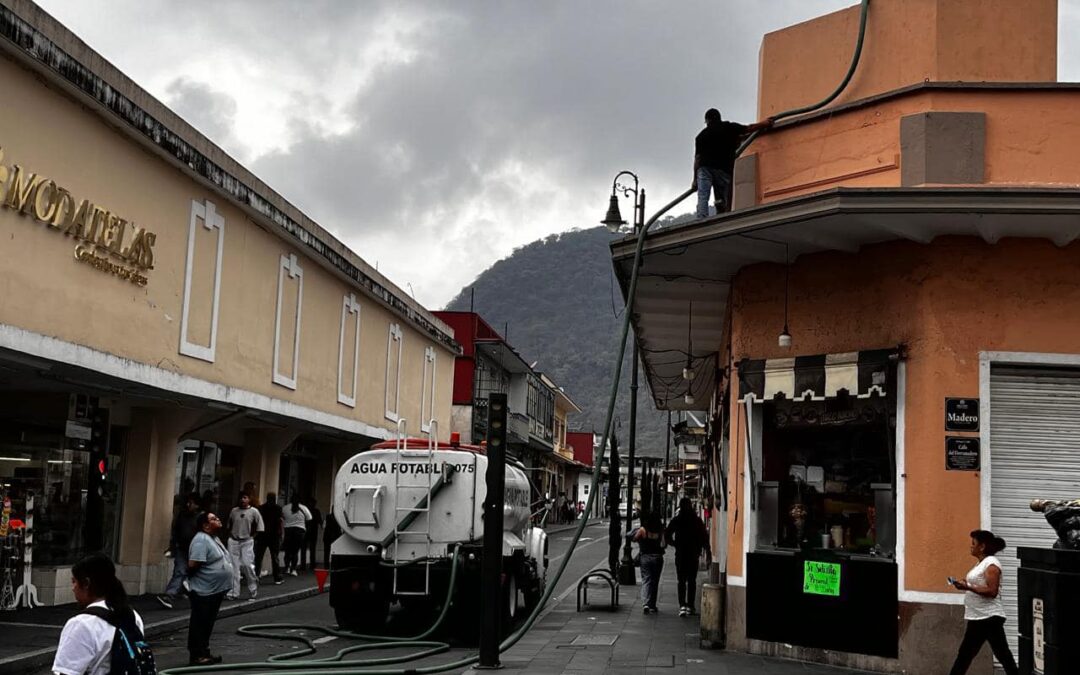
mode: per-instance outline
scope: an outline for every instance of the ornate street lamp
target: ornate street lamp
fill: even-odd
[[[637,234],[644,226],[645,192],[639,185],[639,178],[631,171],[621,171],[614,177],[607,215],[601,222],[613,233],[617,233],[628,224],[622,217],[620,211],[618,193],[622,192],[624,197],[634,196],[633,234]],[[633,520],[635,455],[636,445],[636,427],[639,355],[636,335],[632,347],[631,392],[629,422],[627,474],[627,528],[631,526]],[[636,584],[636,575],[632,560],[631,541],[627,537],[623,551],[623,556],[619,569],[619,583],[626,585]],[[633,179],[633,187],[618,182],[624,175]]]

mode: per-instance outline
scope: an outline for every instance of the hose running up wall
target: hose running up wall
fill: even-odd
[[[289,658],[292,654],[271,657],[270,661],[175,668],[163,671],[160,675],[191,675],[198,673],[254,670],[269,673],[287,671],[293,675],[427,675],[465,668],[476,664],[479,658],[475,655],[451,662],[416,668],[379,670],[377,666],[405,662],[447,651],[449,644],[424,640],[438,628],[447,614],[451,603],[458,564],[456,549],[448,596],[440,616],[430,629],[418,636],[407,638],[393,638],[361,635],[306,625],[284,624],[264,624],[242,627],[238,633],[257,637],[290,638],[306,643],[307,649],[296,656],[314,653],[315,648],[309,638],[273,633],[269,631],[301,628],[335,636],[377,641],[342,649],[334,656],[322,659],[304,660]],[[588,521],[583,518],[576,527],[568,549],[553,577],[549,578],[542,597],[521,627],[505,639],[500,646],[500,653],[510,648],[530,630],[554,592],[571,559]],[[870,0],[862,0],[858,38],[849,68],[843,79],[832,93],[817,103],[777,114],[771,119],[778,120],[814,111],[827,105],[838,97],[850,82],[860,61]],[[601,448],[608,448],[632,312],[624,312],[616,359],[614,360],[608,406],[606,412]],[[658,219],[696,191],[691,188],[677,197],[652,216],[638,232],[631,278],[626,298],[626,306],[632,307],[636,294],[646,234]],[[340,661],[348,653],[388,647],[417,647],[419,651],[397,657],[388,657],[366,661]],[[598,490],[603,461],[602,452],[594,470],[585,512],[591,512]],[[761,132],[755,131],[737,149],[736,156],[740,156]]]

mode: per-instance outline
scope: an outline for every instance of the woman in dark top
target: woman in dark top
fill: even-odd
[[[658,612],[656,607],[658,587],[664,561],[664,531],[658,514],[648,513],[643,516],[641,526],[634,532],[633,541],[638,542],[640,557],[640,565],[642,578],[641,589],[641,597],[645,614]]]

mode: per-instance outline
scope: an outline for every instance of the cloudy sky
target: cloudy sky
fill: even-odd
[[[853,4],[856,0],[589,0],[426,2],[363,0],[113,0],[107,4],[82,0],[36,0],[133,79],[171,107],[379,269],[429,307],[439,308],[491,263],[535,238],[576,227],[592,227],[603,214],[612,176],[623,168],[637,171],[655,208],[689,186],[692,142],[706,107],[720,107],[727,117],[750,122],[755,109],[758,46],[763,33]],[[1080,48],[1064,41],[1080,29],[1080,0],[1061,0],[1061,80],[1080,80]]]

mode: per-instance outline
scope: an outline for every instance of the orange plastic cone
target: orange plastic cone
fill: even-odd
[[[329,574],[329,570],[325,569],[315,569],[314,571],[317,583],[319,593],[322,593]]]

